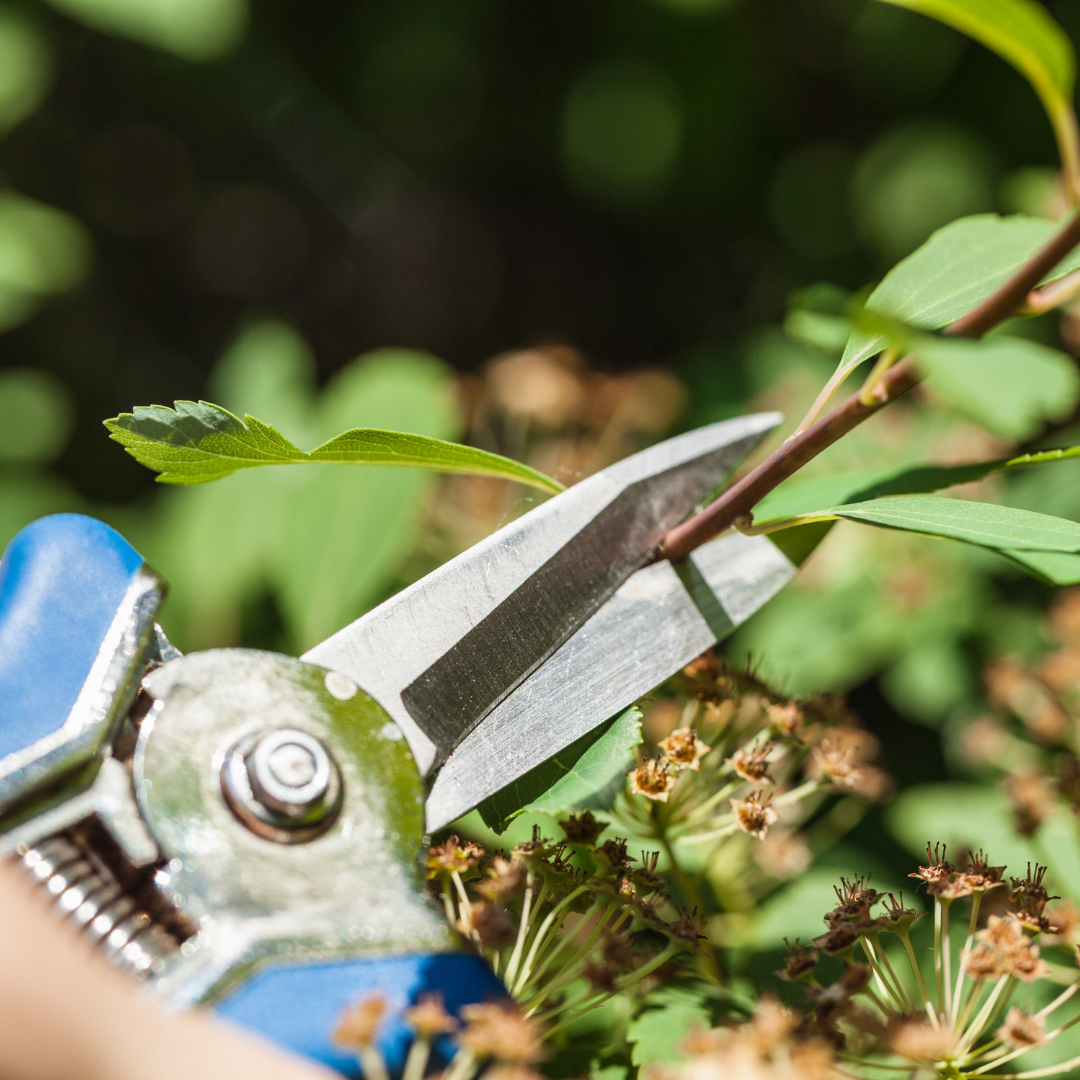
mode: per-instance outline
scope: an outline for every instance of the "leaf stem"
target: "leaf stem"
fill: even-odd
[[[748,513],[769,492],[850,431],[918,383],[920,378],[910,356],[892,365],[882,376],[877,388],[881,399],[865,405],[858,391],[808,427],[792,436],[773,454],[696,515],[669,531],[659,547],[657,557],[674,561],[690,554],[694,549],[731,527],[737,518]],[[1032,289],[1080,242],[1080,215],[1073,215],[1061,230],[1007,281],[977,307],[947,328],[946,333],[978,338],[1020,310]]]

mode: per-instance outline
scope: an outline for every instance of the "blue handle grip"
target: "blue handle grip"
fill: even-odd
[[[333,1032],[346,1007],[370,995],[381,994],[387,1001],[389,1008],[376,1041],[391,1073],[400,1076],[412,1037],[402,1014],[425,994],[438,993],[450,1015],[457,1016],[463,1005],[507,997],[506,990],[481,958],[466,954],[392,956],[376,959],[269,967],[257,973],[216,1007],[218,1015],[260,1034],[282,1046],[355,1078],[362,1075],[355,1054],[333,1043]],[[436,1041],[434,1056],[448,1062],[455,1048],[448,1037]]]
[[[21,531],[9,544],[0,566],[0,761],[58,731],[68,720],[135,577],[143,563],[142,558],[113,528],[86,516],[60,513],[37,521]]]

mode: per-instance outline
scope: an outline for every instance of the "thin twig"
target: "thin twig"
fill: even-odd
[[[704,509],[666,534],[657,556],[671,560],[682,559],[702,544],[730,528],[738,517],[748,514],[763,497],[847,433],[914,386],[921,379],[910,356],[889,367],[874,390],[874,402],[864,404],[860,390],[810,426],[789,438],[778,450]],[[1025,304],[1031,291],[1080,241],[1080,215],[1075,215],[1050,241],[994,293],[966,315],[949,326],[945,333],[978,338],[1020,310]]]

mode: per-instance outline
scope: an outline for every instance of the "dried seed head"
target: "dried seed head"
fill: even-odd
[[[577,815],[571,815],[565,820],[559,821],[568,842],[575,845],[592,846],[607,826],[606,823],[598,822],[589,810]]]
[[[460,1013],[467,1024],[456,1040],[480,1058],[493,1058],[501,1061],[528,1064],[543,1060],[547,1051],[541,1044],[542,1028],[539,1022],[524,1017],[511,1001],[503,1001],[463,1006]]]
[[[618,871],[628,869],[633,859],[627,854],[627,841],[622,838],[614,838],[606,841],[595,851],[602,868],[606,865],[610,871]]]
[[[924,1064],[929,1064],[947,1059],[952,1056],[955,1050],[957,1035],[949,1025],[934,1026],[925,1020],[913,1019],[905,1019],[898,1023],[888,1037],[889,1044],[896,1053],[909,1060]]]
[[[779,735],[789,739],[795,739],[802,733],[805,717],[803,710],[797,702],[792,701],[782,705],[774,703],[766,706],[766,713],[769,723]]]
[[[853,728],[836,728],[812,750],[809,774],[814,778],[823,778],[839,787],[845,788],[861,798],[873,801],[887,797],[891,790],[891,781],[884,771],[866,762],[876,753],[876,741],[869,733]]]
[[[448,875],[454,872],[463,874],[474,869],[486,853],[481,846],[470,841],[463,842],[456,836],[450,836],[444,844],[430,847],[428,855],[427,864],[427,875],[429,879]]]
[[[768,742],[749,749],[741,748],[731,757],[725,760],[742,779],[752,782],[771,782],[768,772],[767,758],[773,747],[773,742]]]
[[[442,995],[437,993],[423,994],[416,1005],[405,1011],[404,1018],[408,1026],[419,1036],[430,1040],[440,1035],[449,1033],[457,1029],[458,1023],[444,1008]]]
[[[374,994],[361,999],[345,1009],[339,1018],[333,1034],[333,1040],[336,1045],[353,1050],[370,1048],[374,1043],[381,1023],[389,1008],[389,1002],[382,994]]]
[[[1017,831],[1024,836],[1032,836],[1052,813],[1056,803],[1055,792],[1048,779],[1037,768],[1022,768],[1012,772],[1005,780],[1005,789],[1011,804]]]
[[[885,923],[884,929],[901,931],[911,926],[911,924],[922,916],[915,908],[905,908],[903,902],[903,895],[901,891],[898,901],[892,892],[888,894],[888,899],[884,905],[884,913],[882,917]]]
[[[955,868],[945,860],[946,848],[936,843],[932,850],[928,841],[926,849],[927,866],[919,866],[917,871],[907,876],[925,881],[929,886],[934,886],[949,880]]]
[[[474,902],[468,910],[463,910],[456,927],[460,933],[477,942],[485,949],[499,949],[515,941],[516,934],[506,909],[500,904],[482,900]]]
[[[1001,1028],[996,1033],[1003,1043],[1015,1049],[1033,1047],[1045,1041],[1045,1021],[1042,1016],[1029,1014],[1021,1007],[1011,1007]]]
[[[496,857],[489,868],[487,877],[477,884],[477,891],[487,900],[494,901],[505,900],[516,892],[525,878],[520,865],[502,857]]]
[[[779,818],[769,804],[770,799],[764,798],[762,791],[756,791],[747,796],[745,800],[728,799],[735,817],[736,827],[760,840],[764,839],[770,826]]]
[[[691,951],[696,952],[699,946],[699,941],[705,939],[706,935],[702,932],[705,928],[705,916],[698,913],[698,909],[694,908],[692,912],[682,911],[679,918],[668,925],[667,932],[673,941],[682,944]]]
[[[787,953],[785,968],[775,973],[786,981],[794,981],[802,979],[807,979],[812,975],[817,963],[819,954],[816,949],[801,946],[798,937],[793,947],[786,937],[784,942]]]
[[[511,853],[515,861],[526,866],[535,866],[540,860],[549,858],[559,851],[560,845],[548,838],[542,836],[538,826],[533,826],[531,839],[516,846]]]
[[[659,743],[658,748],[664,753],[664,758],[672,769],[677,772],[686,769],[700,771],[700,759],[708,754],[711,748],[701,740],[692,728],[684,727],[674,731]]]
[[[640,766],[630,772],[630,794],[641,795],[653,800],[666,802],[677,780],[667,759],[663,758],[648,759]]]
[[[1003,883],[1004,865],[998,866],[991,866],[987,857],[980,848],[980,851],[969,856],[968,863],[956,871],[957,878],[962,879],[972,892],[981,892],[994,888]]]

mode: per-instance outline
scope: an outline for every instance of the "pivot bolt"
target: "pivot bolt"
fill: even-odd
[[[320,740],[305,732],[292,728],[277,728],[246,737],[232,747],[226,756],[221,772],[222,788],[226,801],[236,816],[252,831],[265,838],[284,843],[297,843],[312,839],[331,825],[340,806],[342,785],[338,768],[330,752]]]

